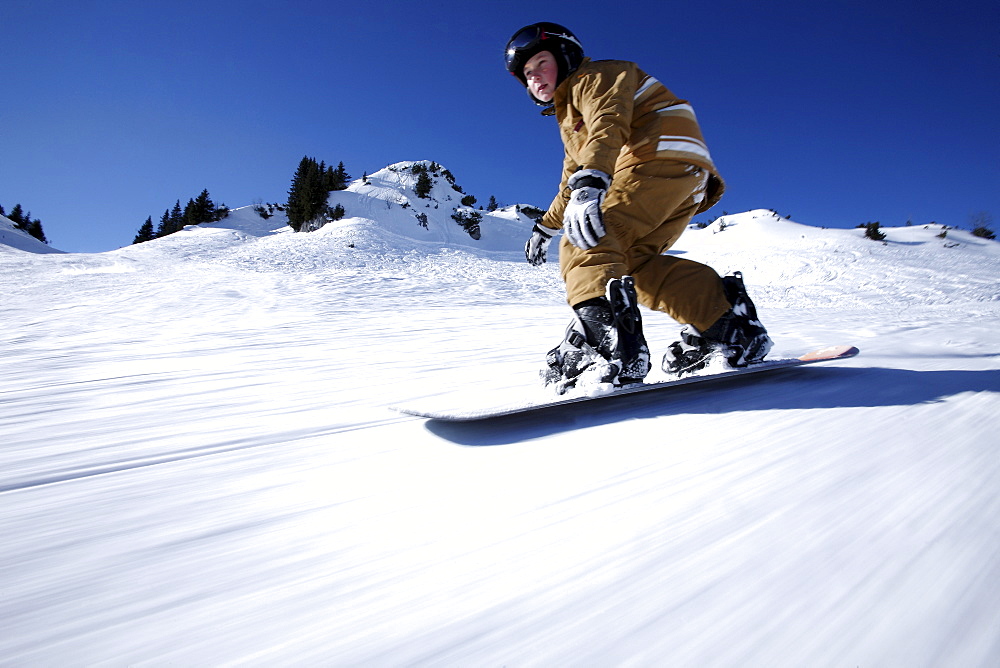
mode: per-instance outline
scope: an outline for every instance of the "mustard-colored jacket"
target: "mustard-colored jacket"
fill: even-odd
[[[725,186],[713,162],[692,108],[687,101],[679,99],[657,80],[641,70],[635,63],[615,60],[595,61],[584,59],[580,67],[557,87],[552,101],[565,150],[564,165],[560,190],[542,221],[543,225],[555,229],[561,229],[563,213],[569,196],[566,184],[570,176],[579,169],[597,169],[612,176],[612,188],[616,171],[653,160],[670,160],[700,166],[710,173],[706,197],[698,213],[707,210],[721,198]]]

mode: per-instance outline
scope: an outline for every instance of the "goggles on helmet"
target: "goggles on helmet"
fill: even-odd
[[[582,49],[580,42],[570,33],[563,33],[547,32],[540,26],[527,26],[514,35],[509,42],[505,55],[506,66],[510,71],[519,52],[535,48],[544,40],[550,38],[561,38],[575,44]]]

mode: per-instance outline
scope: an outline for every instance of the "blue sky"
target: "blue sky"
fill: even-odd
[[[876,219],[886,226],[932,222],[968,227],[971,212],[987,211],[1000,220],[1000,3],[990,2],[662,2],[454,2],[341,3],[325,1],[159,2],[4,0],[0,5],[4,57],[0,61],[5,100],[1,106],[0,202],[8,212],[18,201],[41,221],[53,247],[76,252],[104,251],[129,244],[143,221],[208,189],[214,200],[233,207],[285,199],[294,169],[304,155],[344,165],[354,178],[401,160],[435,160],[451,170],[464,190],[480,199],[548,205],[558,183],[562,151],[554,121],[540,116],[517,82],[503,68],[502,49],[513,30],[543,19],[562,23],[577,33],[590,57],[632,60],[693,104],[729,192],[704,219],[763,206],[815,226],[850,227]]]

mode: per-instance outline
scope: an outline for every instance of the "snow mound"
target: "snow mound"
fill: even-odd
[[[14,222],[4,216],[0,216],[0,249],[10,248],[28,252],[48,254],[49,253],[61,253],[63,252],[50,246],[36,239],[22,230],[16,228]]]
[[[1000,300],[994,276],[981,268],[1000,264],[1000,244],[957,229],[944,230],[940,225],[882,228],[887,238],[880,242],[866,238],[864,229],[834,229],[811,226],[783,218],[773,211],[760,209],[720,217],[702,229],[692,226],[669,252],[709,264],[722,274],[741,270],[757,306],[772,304],[807,309],[842,307],[848,304],[866,310],[901,303],[939,305]],[[927,267],[936,268],[933,280]]]
[[[329,223],[322,229],[329,233],[345,228],[363,228],[374,223],[382,230],[415,241],[492,251],[515,251],[523,248],[524,241],[534,221],[527,213],[532,208],[519,205],[491,211],[461,204],[464,194],[450,171],[431,161],[395,163],[350,184],[346,190],[332,192],[327,200],[330,207],[342,206],[346,215],[343,219]],[[432,184],[429,191],[422,197],[416,193],[421,172],[426,173]],[[466,227],[457,219],[467,220]]]
[[[768,209],[759,209],[740,213],[722,215],[703,228],[693,224],[682,239],[697,239],[700,245],[771,247],[809,247],[836,245],[843,248],[871,249],[874,242],[866,238],[864,228],[826,228],[796,222]],[[998,244],[976,236],[967,231],[936,224],[928,225],[880,228],[885,235],[884,246],[920,246],[942,250],[960,248],[994,257],[1000,252]]]

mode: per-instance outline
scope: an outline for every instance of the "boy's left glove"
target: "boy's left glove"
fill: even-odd
[[[567,186],[571,191],[570,199],[566,206],[563,220],[566,237],[576,247],[586,250],[596,247],[606,232],[601,211],[601,207],[612,178],[604,172],[588,169],[576,172],[568,179]]]

